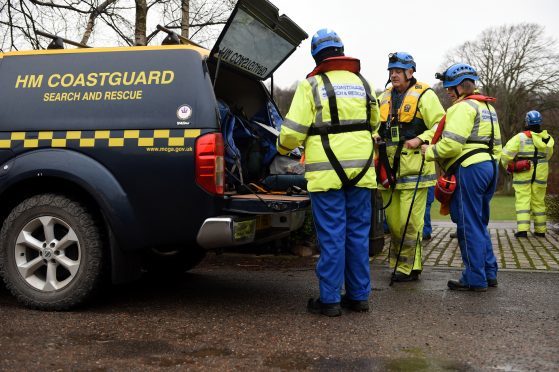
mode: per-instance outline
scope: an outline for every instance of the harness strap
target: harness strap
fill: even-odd
[[[537,169],[538,161],[538,150],[534,145],[535,150],[534,153],[534,157],[531,159],[534,165],[534,168],[531,179],[531,183],[532,185],[535,181]]]
[[[360,131],[367,131],[372,132],[371,126],[367,123],[355,123],[353,124],[342,125],[332,126],[325,126],[319,127],[311,126],[307,134],[309,136],[315,135],[330,134],[335,134],[351,132]]]
[[[322,129],[325,127],[317,128],[311,125],[310,132],[320,135],[323,147],[328,159],[341,181],[343,188],[355,186],[367,172],[372,164],[374,153],[374,146],[364,168],[360,172],[357,176],[350,180],[345,173],[344,169],[335,155],[331,147],[328,135],[329,131],[340,133],[363,130],[373,131],[371,128],[365,130],[363,123],[340,126],[337,103],[335,92],[330,80],[325,73],[321,75],[329,102],[331,121],[330,129]],[[370,123],[370,108],[371,102],[369,98],[371,97],[369,84],[363,86],[366,91],[367,123]],[[357,74],[363,82],[364,80],[360,74]]]
[[[494,123],[492,116],[492,113],[490,109],[487,101],[484,101],[488,109],[491,123],[491,137],[489,143],[480,141],[472,141],[469,143],[479,143],[488,146],[488,148],[481,148],[475,149],[463,155],[456,161],[450,166],[446,173],[447,175],[451,175],[455,174],[457,170],[461,163],[470,157],[477,154],[482,153],[488,153],[492,160],[494,172],[492,183],[496,181],[496,166],[493,155],[494,143],[495,138]]]

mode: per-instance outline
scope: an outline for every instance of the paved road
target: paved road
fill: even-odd
[[[0,285],[0,370],[107,370],[154,369],[231,370],[387,370],[391,371],[430,370],[557,370],[559,360],[559,274],[551,272],[504,272],[499,275],[500,286],[485,293],[457,293],[446,290],[446,281],[459,275],[455,269],[427,268],[420,282],[388,285],[389,271],[385,266],[373,266],[372,312],[363,314],[345,313],[339,318],[327,318],[305,313],[305,301],[318,290],[313,270],[314,258],[241,256],[225,255],[209,257],[199,268],[174,280],[163,281],[147,278],[132,284],[106,290],[99,299],[79,311],[51,313],[23,309]]]

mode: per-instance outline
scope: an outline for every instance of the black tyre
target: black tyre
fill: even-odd
[[[101,232],[94,218],[83,205],[64,196],[52,194],[41,194],[29,198],[23,201],[13,209],[5,221],[0,234],[0,273],[8,288],[19,301],[29,307],[45,310],[65,310],[84,302],[92,293],[101,279],[103,256]]]

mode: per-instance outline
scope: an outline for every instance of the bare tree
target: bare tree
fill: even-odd
[[[219,30],[215,25],[223,25],[227,20],[235,2],[231,0],[89,0],[82,1],[72,0],[7,0],[0,3],[0,51],[27,49],[41,49],[46,47],[50,41],[36,36],[34,31],[39,30],[75,40],[80,40],[82,44],[117,45],[146,45],[153,41],[156,31],[148,34],[148,30],[155,30],[155,25],[161,23],[169,28],[179,30],[182,36],[194,38],[200,43],[207,43],[215,39]]]
[[[465,62],[475,67],[480,75],[481,87],[484,93],[497,98],[495,106],[498,112],[503,144],[517,133],[523,130],[525,113],[530,110],[537,109],[550,119],[547,123],[552,124],[559,108],[559,57],[556,40],[545,36],[544,27],[536,24],[523,23],[486,29],[475,41],[469,41],[450,52],[447,57],[448,63]],[[499,182],[505,193],[512,193],[512,178],[502,172]]]
[[[287,115],[298,84],[298,81],[289,87],[285,88],[274,86],[274,100],[276,103],[280,112],[283,116]]]
[[[485,94],[497,97],[496,108],[498,112],[502,134],[506,141],[523,128],[524,114],[531,109],[537,109],[543,111],[559,108],[557,97],[559,90],[559,56],[556,39],[545,37],[544,27],[536,24],[523,23],[514,25],[508,25],[484,30],[476,40],[467,42],[450,52],[447,57],[448,63],[463,62],[469,63],[477,69],[480,75],[480,83]]]

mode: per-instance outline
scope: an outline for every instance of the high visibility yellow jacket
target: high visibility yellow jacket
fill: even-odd
[[[537,160],[536,174],[534,179],[534,183],[546,185],[547,183],[549,170],[548,161],[553,154],[554,139],[548,133],[546,129],[539,133],[530,131],[531,138],[523,132],[516,135],[509,140],[503,149],[501,160],[502,165],[506,168],[511,161],[524,159],[532,161],[532,166],[530,170],[522,172],[513,173],[513,184],[530,184],[533,176],[534,168],[533,160],[535,156],[535,150],[538,149]]]
[[[319,135],[308,135],[311,125],[316,128],[331,126],[330,106],[323,80],[321,76],[317,75],[300,82],[297,88],[288,113],[282,125],[277,147],[279,154],[286,154],[302,144],[305,148],[305,177],[308,182],[307,187],[310,192],[318,192],[342,188],[342,182],[328,159]],[[366,105],[366,92],[362,81],[356,74],[346,71],[331,71],[326,73],[335,91],[340,126],[363,123],[367,120]],[[364,130],[328,135],[330,146],[348,178],[352,179],[363,170],[373,150],[373,142],[371,132]],[[379,110],[373,87],[371,85],[370,125],[372,133],[378,129]],[[376,177],[373,164],[356,185],[357,187],[376,188]]]
[[[407,140],[418,137],[424,142],[432,139],[438,124],[445,112],[435,92],[425,83],[417,82],[407,90],[401,105],[396,114],[396,118],[391,118],[392,102],[392,87],[388,88],[380,97],[381,127],[380,134],[387,144],[387,154],[392,168],[394,164],[394,159],[398,145],[398,141],[393,141],[389,130],[385,129],[388,121],[400,121],[402,127],[399,135]],[[409,149],[403,148],[400,157],[400,163],[398,167],[396,189],[411,189],[415,188],[422,160],[421,149]],[[425,162],[420,181],[419,187],[433,186],[436,181],[435,163]]]
[[[490,141],[493,126],[494,135],[493,158],[498,161],[501,155],[502,149],[501,134],[496,111],[491,105],[472,99],[460,99],[452,106],[447,111],[446,122],[445,127],[440,140],[434,145],[429,147],[426,152],[426,160],[431,161],[436,161],[446,170],[462,156],[476,149],[487,149]],[[490,153],[482,152],[473,155],[464,160],[461,165],[465,167],[491,159]]]

